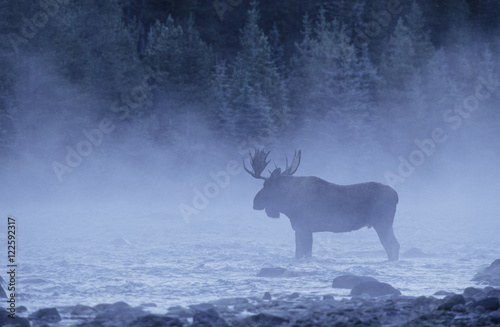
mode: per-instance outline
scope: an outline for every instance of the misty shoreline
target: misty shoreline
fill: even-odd
[[[81,305],[42,309],[28,316],[32,326],[41,326],[48,323],[52,326],[75,326],[86,327],[109,326],[294,326],[352,326],[427,326],[442,325],[465,326],[494,326],[500,324],[500,311],[498,307],[500,296],[500,289],[491,287],[481,288],[468,287],[460,294],[441,292],[435,296],[413,296],[395,295],[375,297],[364,295],[340,299],[328,294],[321,295],[293,293],[289,294],[273,295],[268,293],[259,296],[227,298],[186,306],[173,306],[164,314],[151,314],[148,309],[157,305],[150,302],[134,308],[123,301],[112,304],[99,304],[93,307]],[[16,320],[17,326],[30,326],[22,313]]]

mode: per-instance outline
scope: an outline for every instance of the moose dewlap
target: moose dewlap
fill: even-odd
[[[311,257],[313,240],[312,233],[329,231],[336,233],[353,231],[365,227],[374,227],[385,250],[389,260],[398,260],[400,246],[393,232],[393,224],[398,198],[397,192],[389,186],[373,182],[349,185],[339,185],[331,183],[316,177],[300,177],[292,176],[298,168],[301,158],[301,151],[295,154],[290,167],[286,159],[286,169],[282,172],[280,168],[276,168],[269,177],[262,177],[261,174],[269,163],[267,159],[270,152],[256,150],[253,157],[250,153],[250,161],[253,171],[244,166],[245,170],[253,177],[264,180],[264,185],[254,198],[253,209],[258,210],[264,210],[270,218],[279,218],[281,212],[288,217],[295,232],[296,252],[296,258]]]

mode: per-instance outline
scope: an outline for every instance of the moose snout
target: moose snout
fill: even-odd
[[[261,210],[265,209],[265,206],[260,202],[262,201],[257,201],[256,197],[255,199],[254,197],[253,208],[255,210]]]
[[[263,200],[262,199],[262,195],[260,191],[255,197],[253,203],[253,209],[256,210],[263,210],[265,209],[265,205]]]

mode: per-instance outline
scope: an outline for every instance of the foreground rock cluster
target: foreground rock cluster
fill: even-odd
[[[333,295],[304,295],[297,293],[276,296],[267,292],[259,296],[251,297],[227,298],[185,307],[177,306],[169,308],[165,314],[153,314],[148,311],[148,307],[157,307],[152,302],[135,308],[124,302],[109,304],[100,304],[93,307],[81,305],[61,308],[44,308],[25,316],[26,308],[18,307],[16,319],[9,318],[6,310],[0,307],[0,326],[34,327],[51,326],[108,327],[176,327],[193,326],[216,327],[237,326],[242,327],[265,326],[423,326],[500,326],[500,288],[494,288],[499,285],[500,260],[496,260],[488,267],[479,272],[473,279],[479,282],[492,285],[484,288],[467,287],[461,295],[441,291],[430,297],[413,297],[405,296],[397,289],[372,277],[364,276],[345,275],[336,277],[331,284],[333,288],[350,289],[351,298],[335,299]],[[256,276],[269,278],[278,277],[296,277],[297,273],[278,267],[262,269]]]
[[[441,299],[434,297],[411,297],[399,295],[389,295],[374,297],[364,294],[347,299],[336,300],[332,295],[314,296],[306,296],[296,293],[275,297],[268,293],[258,297],[242,298],[227,298],[208,303],[203,303],[186,307],[171,307],[164,315],[150,314],[146,309],[147,305],[140,307],[133,307],[123,302],[111,304],[102,304],[92,307],[80,305],[63,309],[49,308],[37,311],[25,318],[17,317],[15,321],[6,320],[6,312],[0,312],[0,326],[6,326],[10,323],[14,326],[56,326],[64,321],[64,326],[73,325],[83,327],[103,327],[126,326],[133,327],[190,326],[212,326],[216,327],[233,326],[386,326],[500,326],[500,312],[499,308],[500,290],[492,287],[482,289],[470,287],[464,290],[463,294],[449,294]]]

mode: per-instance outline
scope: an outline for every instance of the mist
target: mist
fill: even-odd
[[[392,7],[380,0],[374,5],[362,0],[339,9],[313,0],[297,6],[295,15],[281,20],[267,4],[243,3],[224,13],[202,5],[186,9],[181,4],[139,8],[138,2],[78,5],[55,1],[48,10],[21,2],[15,5],[5,3],[0,11],[6,22],[2,28],[0,115],[0,211],[6,227],[8,216],[17,219],[18,305],[25,305],[30,313],[42,307],[124,301],[136,305],[155,301],[159,313],[172,306],[259,293],[331,293],[330,278],[341,273],[372,274],[396,285],[410,296],[431,295],[437,290],[456,291],[471,285],[475,271],[500,256],[497,238],[500,185],[500,79],[498,23],[481,17],[476,1],[462,1],[449,23],[440,22],[430,7],[435,1],[402,2]],[[253,199],[264,183],[246,173],[243,166],[257,148],[271,151],[264,178],[301,149],[302,157],[296,176],[314,176],[339,185],[376,182],[391,186],[400,195],[393,227],[403,253],[414,248],[429,254],[428,262],[405,258],[391,267],[372,228],[340,234],[314,233],[313,261],[294,260],[294,232],[286,215],[271,220],[264,211],[253,210]],[[262,267],[283,266],[305,279],[259,283],[255,276]],[[78,269],[94,284],[88,286],[71,274]],[[460,270],[451,283],[447,265]],[[397,278],[409,269],[417,278]],[[290,15],[291,5],[283,4],[282,15]],[[142,266],[148,271],[147,278],[135,272]],[[8,239],[2,226],[1,243]],[[51,265],[61,277],[48,272]],[[370,35],[370,26],[379,27]]]

